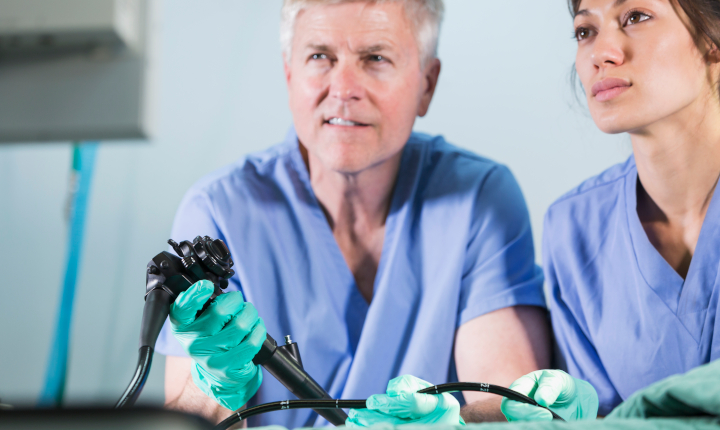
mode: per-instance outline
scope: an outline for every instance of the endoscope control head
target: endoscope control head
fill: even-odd
[[[215,295],[219,295],[228,285],[228,280],[236,273],[231,268],[234,264],[226,245],[221,239],[213,239],[207,236],[197,236],[192,242],[188,241],[176,242],[171,239],[168,242],[177,254],[177,256],[165,251],[156,255],[148,264],[146,280],[146,295],[159,288],[167,292],[173,300],[182,292],[186,290],[194,283],[201,280],[210,280],[215,286]]]

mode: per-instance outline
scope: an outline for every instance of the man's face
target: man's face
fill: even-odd
[[[418,47],[412,28],[401,3],[372,4],[360,2],[342,4],[313,6],[301,12],[296,19],[291,59],[285,62],[285,71],[289,94],[289,101],[299,139],[303,146],[328,169],[347,174],[354,174],[382,163],[400,152],[410,135],[415,118],[425,114],[431,100],[440,66],[436,59],[421,69]]]

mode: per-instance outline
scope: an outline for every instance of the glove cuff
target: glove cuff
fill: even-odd
[[[246,382],[234,384],[226,382],[219,383],[213,375],[206,371],[203,367],[193,360],[191,371],[194,383],[202,392],[222,406],[230,410],[234,411],[244,406],[257,391],[262,383],[262,369],[251,363],[248,365],[252,367],[252,374]]]

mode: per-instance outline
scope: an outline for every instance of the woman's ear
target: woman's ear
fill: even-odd
[[[711,44],[713,45],[710,45],[710,49],[706,52],[705,56],[705,60],[709,66],[710,65],[711,65],[720,63],[720,50],[715,44]]]

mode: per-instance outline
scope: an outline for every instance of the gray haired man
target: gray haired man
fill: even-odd
[[[202,296],[178,298],[157,350],[168,355],[166,370],[167,406],[221,420],[237,407],[285,399],[290,395],[273,377],[266,377],[250,362],[266,329],[275,336],[290,334],[301,344],[305,369],[335,398],[365,398],[385,391],[389,380],[407,374],[389,386],[390,400],[403,398],[390,409],[355,417],[349,424],[363,425],[387,418],[393,422],[459,422],[459,406],[452,397],[404,396],[422,379],[438,384],[456,379],[507,385],[524,374],[548,366],[548,326],[542,291],[542,276],[535,264],[528,212],[518,186],[508,168],[444,142],[444,138],[412,133],[415,118],[426,115],[441,71],[436,49],[443,8],[442,0],[285,0],[282,12],[282,38],[285,73],[294,125],[285,142],[268,150],[244,158],[198,182],[187,194],[174,220],[173,237],[179,239],[204,234],[225,239],[236,262],[237,275],[231,281],[232,298],[223,298],[194,321],[194,306],[202,306]],[[499,399],[479,393],[466,393],[463,417],[468,421],[503,420]],[[291,428],[323,424],[312,410],[293,410],[258,416],[250,425],[278,424]]]

